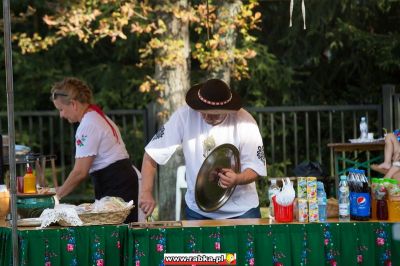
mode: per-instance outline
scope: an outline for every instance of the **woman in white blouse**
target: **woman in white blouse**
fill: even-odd
[[[113,196],[120,197],[126,201],[133,200],[136,206],[131,212],[125,222],[132,222],[137,221],[138,183],[138,177],[130,160],[119,130],[113,121],[103,113],[99,107],[93,104],[93,95],[91,89],[81,80],[74,78],[67,78],[55,84],[51,90],[51,98],[56,108],[60,112],[60,117],[66,119],[71,123],[79,122],[75,137],[75,146],[76,150],[74,167],[68,176],[63,185],[56,189],[57,197],[61,199],[70,193],[90,174],[94,185],[95,198],[99,199],[105,196]]]

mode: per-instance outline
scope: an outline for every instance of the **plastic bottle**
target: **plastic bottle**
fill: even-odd
[[[389,215],[388,210],[387,198],[388,196],[388,189],[387,185],[391,182],[387,179],[381,179],[379,183],[377,188],[375,189],[376,207],[376,218],[379,220],[388,220]]]
[[[280,189],[276,182],[278,180],[274,179],[272,179],[270,180],[271,184],[269,187],[268,192],[268,198],[270,203],[269,206],[269,216],[270,218],[274,218],[275,214],[274,213],[274,206],[272,202],[272,196],[277,194],[280,190]]]
[[[341,175],[343,176],[340,176],[339,189],[338,201],[339,207],[339,221],[349,221],[350,219],[350,205],[349,190],[349,186],[347,182],[347,178],[345,175]]]
[[[26,173],[24,176],[23,181],[24,179],[24,184],[23,189],[24,193],[33,194],[37,192],[36,189],[36,177],[33,173],[31,166],[28,165],[27,168]]]
[[[360,126],[359,124],[360,128],[360,132],[361,134],[360,138],[363,139],[367,139],[368,137],[368,125],[365,117],[361,117]]]
[[[350,185],[350,216],[352,220],[356,220],[365,221],[370,219],[371,209],[370,190],[368,180],[366,176],[364,170],[354,169],[353,172],[354,177],[354,181]]]
[[[371,219],[375,220],[377,218],[376,215],[377,212],[376,211],[377,202],[376,197],[377,189],[378,191],[381,181],[381,179],[379,178],[371,178]]]
[[[391,180],[392,186],[391,190],[389,190],[389,200],[387,201],[388,205],[389,219],[391,221],[399,221],[400,219],[400,188],[397,180],[393,179]]]
[[[389,212],[388,207],[387,200],[383,198],[384,199],[378,199],[376,203],[377,204],[376,209],[377,213],[376,214],[377,219],[380,220],[388,220],[389,216]]]
[[[318,207],[319,221],[321,222],[325,222],[327,219],[327,213],[326,209],[327,205],[327,199],[326,194],[324,189],[324,185],[322,182],[318,181],[317,184],[317,195]]]

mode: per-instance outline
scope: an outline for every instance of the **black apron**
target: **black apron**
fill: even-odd
[[[131,211],[127,218],[126,217],[125,223],[136,222],[138,221],[138,177],[129,159],[124,159],[113,163],[105,168],[98,170],[90,174],[94,185],[95,197],[97,199],[101,199],[102,197],[109,196],[120,197],[127,202],[133,200],[135,207]]]

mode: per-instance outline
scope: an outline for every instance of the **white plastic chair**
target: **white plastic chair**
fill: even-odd
[[[185,177],[186,167],[184,166],[179,166],[177,170],[176,190],[176,196],[175,215],[175,220],[178,221],[180,220],[181,208],[182,193],[181,190],[183,188],[187,188],[186,178]]]

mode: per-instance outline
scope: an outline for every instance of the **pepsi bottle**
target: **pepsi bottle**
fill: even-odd
[[[365,175],[365,171],[358,169],[352,169],[349,173],[349,180],[350,196],[350,217],[352,220],[365,221],[370,220],[371,208],[370,189],[367,177]]]

